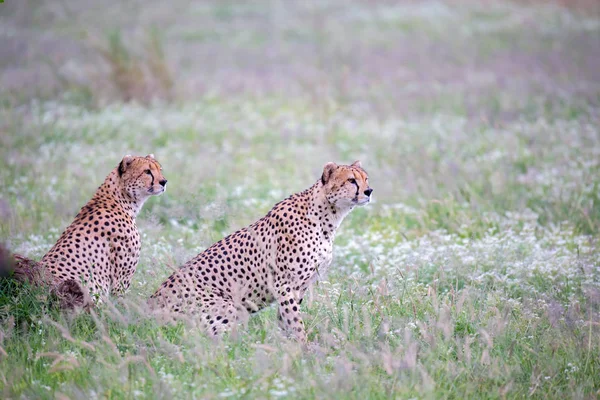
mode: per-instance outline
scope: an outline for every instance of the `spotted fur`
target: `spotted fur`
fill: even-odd
[[[129,288],[139,259],[140,251],[140,236],[134,220],[146,200],[153,195],[159,195],[164,192],[167,181],[162,174],[161,167],[152,154],[144,157],[125,156],[119,164],[108,176],[89,202],[80,210],[72,224],[68,226],[55,244],[39,263],[50,276],[54,286],[71,288],[80,283],[85,290],[75,291],[77,296],[83,296],[89,293],[94,301],[113,295],[120,295]]]
[[[257,312],[273,302],[278,303],[278,316],[280,325],[300,341],[307,340],[299,308],[305,293],[310,284],[325,273],[332,260],[332,247],[336,231],[345,216],[354,208],[369,203],[372,190],[368,184],[368,177],[358,161],[349,166],[326,163],[320,179],[309,189],[291,196],[275,205],[268,214],[253,224],[222,239],[186,263],[169,277],[152,296],[150,302],[153,307],[178,314],[189,314],[198,316],[209,333],[216,336],[229,329],[245,314]]]

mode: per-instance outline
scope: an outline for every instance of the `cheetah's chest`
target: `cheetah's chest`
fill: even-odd
[[[133,262],[137,263],[140,253],[141,247],[140,236],[135,225],[132,225],[128,234],[121,236],[113,237],[113,241],[111,244],[111,250],[116,253],[116,265],[114,267],[124,263]]]
[[[328,241],[324,241],[319,244],[316,253],[316,257],[315,268],[312,275],[309,280],[309,284],[322,279],[326,276],[333,258],[332,247],[332,243]]]

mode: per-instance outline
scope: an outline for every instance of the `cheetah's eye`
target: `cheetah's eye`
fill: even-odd
[[[146,172],[145,173],[149,175],[151,175],[151,171],[152,170],[148,169],[144,171]]]
[[[349,182],[353,184],[356,184],[357,183],[356,180],[357,179],[351,178],[347,180],[349,181]]]

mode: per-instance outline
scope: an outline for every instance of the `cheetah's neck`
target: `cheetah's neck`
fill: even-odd
[[[307,191],[311,199],[309,209],[309,215],[313,216],[318,222],[324,237],[330,241],[333,242],[337,230],[343,220],[353,208],[340,209],[328,201],[325,195],[321,181],[320,180]]]
[[[122,207],[126,214],[130,216],[134,220],[141,209],[147,197],[140,199],[134,199],[126,193],[118,176],[117,168],[115,168],[106,178],[103,184],[97,190],[91,201],[92,202],[101,206],[102,207],[114,207],[114,203]]]

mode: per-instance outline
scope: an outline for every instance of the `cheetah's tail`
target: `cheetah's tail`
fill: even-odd
[[[9,277],[21,282],[35,285],[51,284],[51,279],[45,271],[40,263],[17,254],[12,254],[4,245],[0,244],[0,277]]]
[[[60,282],[55,282],[51,274],[45,270],[42,264],[38,262],[17,254],[12,254],[5,246],[0,243],[0,278],[14,279],[19,282],[26,283],[35,286],[42,286],[50,288],[50,292],[58,301],[61,309],[73,311],[79,309],[88,309],[92,306],[92,302],[88,293],[79,283],[72,279],[68,279]]]

